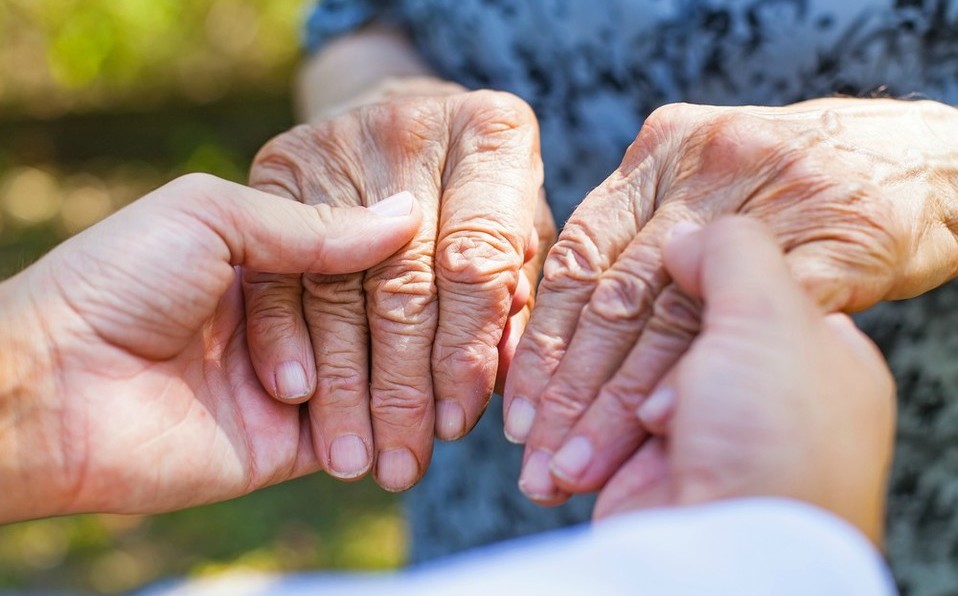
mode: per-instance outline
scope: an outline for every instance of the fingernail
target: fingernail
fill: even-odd
[[[439,400],[436,406],[436,434],[439,439],[449,441],[458,439],[465,434],[466,430],[465,417],[465,413],[463,409],[457,402],[450,400]]]
[[[586,470],[591,462],[594,450],[590,441],[583,436],[576,436],[564,444],[556,453],[551,462],[551,471],[560,477],[570,481],[578,480]]]
[[[660,387],[653,391],[635,412],[639,419],[649,432],[656,434],[664,434],[668,420],[675,406],[676,396],[674,389],[670,387]]]
[[[400,217],[408,215],[411,213],[415,199],[413,195],[407,191],[403,191],[380,201],[369,206],[368,209],[379,215],[386,217]]]
[[[418,479],[419,473],[418,462],[412,452],[404,448],[379,452],[377,460],[376,475],[379,484],[385,489],[392,492],[404,491],[414,485]]]
[[[298,399],[305,397],[310,394],[308,380],[305,369],[301,363],[296,361],[287,361],[280,364],[277,368],[275,374],[276,391],[279,398],[287,400]]]
[[[529,457],[524,466],[519,481],[519,488],[526,496],[533,500],[548,500],[556,497],[556,487],[552,480],[549,467],[552,454],[542,450],[535,450]]]
[[[681,221],[672,226],[669,236],[669,241],[673,241],[703,229],[701,225],[690,221]]]
[[[349,479],[358,477],[367,471],[370,465],[369,453],[366,445],[358,435],[343,435],[335,439],[330,446],[330,475],[343,479]]]
[[[513,398],[504,425],[504,432],[507,439],[511,442],[518,444],[524,443],[527,439],[533,425],[536,413],[535,407],[526,399],[518,396]]]

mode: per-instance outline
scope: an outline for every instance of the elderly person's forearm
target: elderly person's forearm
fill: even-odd
[[[437,79],[433,80],[434,72],[418,54],[404,33],[384,25],[371,25],[355,33],[332,41],[301,65],[296,84],[297,115],[300,120],[307,122],[320,120],[365,103],[378,93],[378,88],[389,80],[416,80],[420,83],[416,88],[424,89],[428,80],[439,86],[443,83]],[[399,84],[392,87],[398,93]]]

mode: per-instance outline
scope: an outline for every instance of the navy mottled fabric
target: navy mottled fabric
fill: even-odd
[[[384,15],[407,31],[423,56],[441,75],[470,87],[508,90],[532,104],[540,120],[548,196],[558,221],[564,221],[587,192],[611,172],[649,113],[662,104],[679,101],[726,105],[754,104],[777,105],[839,93],[863,96],[880,89],[897,96],[914,95],[958,104],[958,0],[326,0],[317,5],[309,20],[307,39],[310,48]],[[958,377],[958,288],[947,286],[915,300],[879,306],[859,319],[860,324],[881,344],[900,384],[899,444],[890,505],[888,552],[905,595],[958,595]],[[530,506],[514,488],[520,452],[502,440],[498,400],[475,432],[463,442],[439,446],[430,472],[408,498],[416,560],[585,518],[590,507],[587,501],[549,511]]]

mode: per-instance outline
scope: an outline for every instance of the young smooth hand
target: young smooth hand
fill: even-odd
[[[0,484],[8,488],[0,506],[0,522],[74,512],[157,512],[231,498],[271,484],[325,468],[328,463],[315,452],[309,424],[299,406],[276,401],[261,386],[249,359],[239,267],[292,273],[345,274],[369,268],[389,257],[412,239],[422,221],[418,203],[410,193],[401,193],[368,209],[303,205],[209,176],[193,174],[174,181],[56,248],[39,262],[0,286],[0,426]]]
[[[639,508],[707,502],[727,497],[778,496],[808,501],[844,517],[876,542],[881,539],[887,478],[892,454],[894,422],[894,384],[890,373],[877,349],[844,314],[826,314],[799,289],[775,241],[760,224],[744,218],[725,218],[699,231],[682,226],[663,250],[665,267],[680,289],[704,304],[701,332],[688,351],[633,415],[654,435],[622,466],[600,493],[595,513],[597,517]],[[579,473],[589,447],[584,437],[573,438],[551,461],[552,474],[560,486]],[[586,429],[599,433],[599,416],[586,417]],[[619,375],[633,374],[633,361],[627,361]]]

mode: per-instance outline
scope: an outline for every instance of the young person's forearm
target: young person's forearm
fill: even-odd
[[[298,117],[303,121],[316,121],[366,102],[356,100],[374,90],[377,86],[390,79],[418,79],[435,77],[434,72],[422,59],[406,36],[396,29],[379,26],[371,26],[351,35],[332,41],[319,52],[305,61],[301,67],[296,85],[297,107]]]

